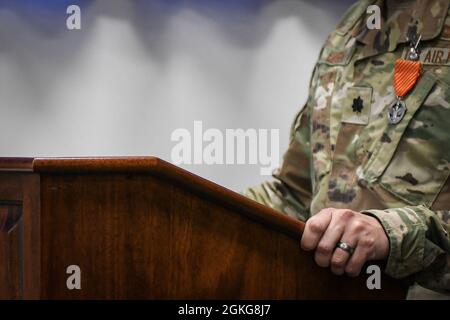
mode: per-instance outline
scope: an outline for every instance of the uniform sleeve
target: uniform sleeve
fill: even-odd
[[[416,283],[426,288],[448,294],[450,293],[450,240],[449,235],[450,229],[450,225],[441,218],[442,214],[448,216],[448,211],[433,211],[423,206],[413,206],[411,207],[395,208],[383,210],[368,210],[364,212],[377,218],[383,226],[389,239],[390,245],[390,251],[385,272],[389,275],[395,278],[402,278],[407,276],[414,275]]]

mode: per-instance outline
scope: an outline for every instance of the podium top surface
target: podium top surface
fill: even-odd
[[[146,172],[151,172],[160,169],[163,163],[168,163],[156,157],[146,156],[135,156],[131,157],[50,157],[24,158],[6,157],[0,158],[0,171],[22,171],[45,172],[76,172],[80,173],[85,172]]]
[[[252,218],[270,226],[298,240],[304,228],[304,223],[282,214],[275,210],[249,199],[242,195],[194,174],[158,158],[150,156],[137,156],[135,157],[94,157],[40,158],[26,158],[0,157],[0,172],[17,172],[43,174],[97,174],[136,173],[156,175],[183,187],[195,193],[208,198],[225,206],[230,207]]]

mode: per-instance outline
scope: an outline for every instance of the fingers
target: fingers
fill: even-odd
[[[318,244],[315,253],[315,260],[318,265],[322,267],[329,267],[331,259],[335,250],[337,242],[341,239],[344,232],[345,226],[344,224],[338,222],[335,215],[332,214],[331,220],[329,226],[323,235]]]
[[[301,246],[304,250],[308,251],[315,250],[323,234],[327,229],[329,225],[331,220],[331,216],[332,208],[328,208],[323,210],[322,210],[307,221],[305,227],[302,237],[301,242]]]
[[[350,276],[357,276],[366,262],[370,260],[383,259],[387,257],[389,250],[389,241],[382,226],[377,219],[371,217],[364,214],[347,209],[340,209],[328,208],[321,211],[312,217],[307,221],[301,241],[301,247],[306,251],[315,250],[315,260],[318,265],[322,267],[331,267],[331,271],[339,276],[346,273]],[[354,248],[354,252],[350,253],[335,246],[339,241],[343,242]]]
[[[340,248],[336,248],[333,253],[331,260],[331,270],[334,274],[338,275],[342,275],[345,271],[349,261],[356,252],[350,253]],[[347,233],[343,235],[343,236],[341,241],[347,244],[353,248],[357,248],[357,240],[355,236]]]
[[[345,268],[345,273],[351,277],[355,277],[359,275],[365,262],[366,262],[367,258],[366,252],[360,246],[356,246],[356,248],[354,252],[351,256]]]
[[[375,245],[375,239],[370,235],[360,234],[357,246],[355,251],[349,260],[347,265],[344,271],[350,276],[355,276],[359,275],[364,264],[369,260],[373,260],[376,258],[374,249]]]

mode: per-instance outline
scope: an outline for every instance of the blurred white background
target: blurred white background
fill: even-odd
[[[37,0],[0,0],[0,156],[84,156],[107,155],[155,155],[170,161],[170,152],[175,143],[170,141],[171,132],[179,127],[192,130],[194,120],[202,120],[204,128],[280,129],[280,158],[287,147],[289,129],[294,116],[306,99],[309,77],[323,41],[353,1],[313,0],[146,0],[41,1]],[[240,190],[268,178],[259,175],[259,165],[189,165],[186,169],[235,190]],[[66,30],[66,7],[77,3],[82,9],[82,29],[77,31]]]

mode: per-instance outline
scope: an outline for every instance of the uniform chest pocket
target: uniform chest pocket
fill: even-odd
[[[378,176],[377,180],[380,186],[408,204],[413,205],[421,204],[430,207],[442,188],[450,172],[450,94],[449,85],[427,72],[423,77],[423,81],[419,82],[416,88],[406,100],[407,108],[407,114],[400,124],[394,125],[389,125],[381,138],[378,151],[368,171],[374,177]],[[388,164],[383,165],[383,161]]]

